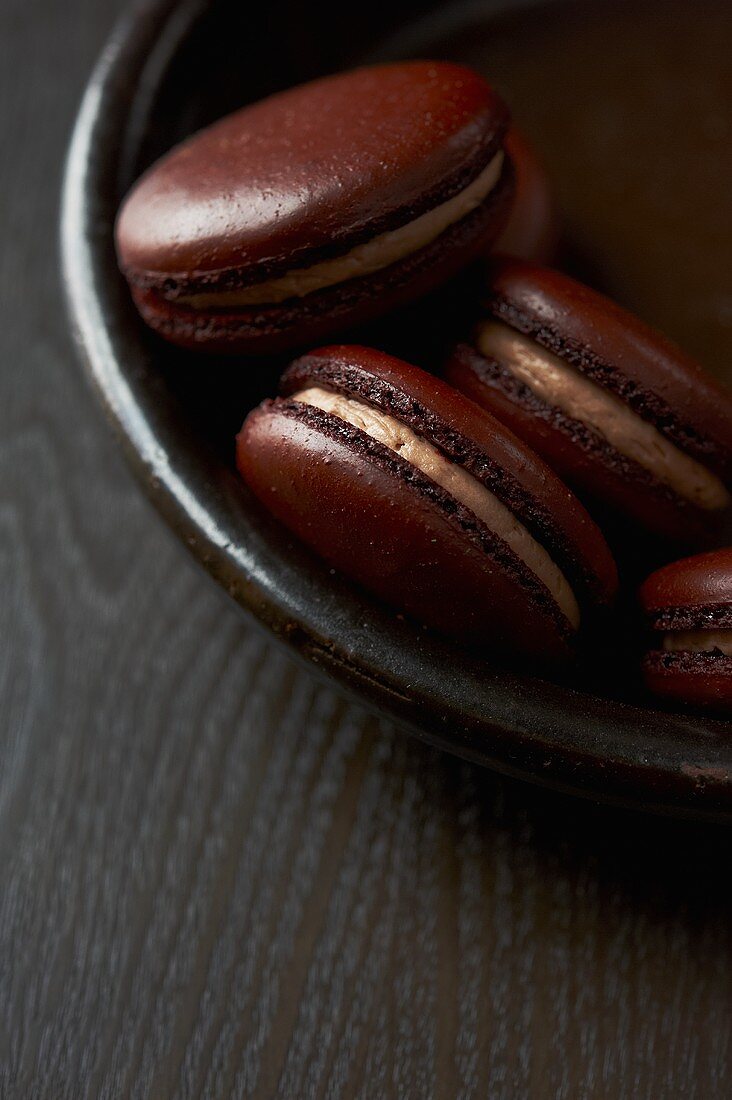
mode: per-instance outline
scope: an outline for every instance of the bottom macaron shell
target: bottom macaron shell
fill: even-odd
[[[646,655],[643,665],[643,672],[646,686],[653,694],[671,701],[712,709],[721,713],[732,714],[732,658],[718,652],[704,653],[681,651],[671,652],[656,649]]]
[[[488,360],[470,345],[461,344],[452,352],[445,375],[449,382],[504,423],[544,459],[590,508],[595,516],[614,509],[618,516],[631,517],[658,538],[669,540],[680,547],[709,545],[725,517],[696,506],[668,489],[641,466],[622,455],[598,434],[542,400],[498,363]]]
[[[385,458],[366,436],[354,443],[353,433],[339,431],[339,420],[292,402],[272,402],[250,414],[238,438],[237,461],[241,475],[268,510],[331,565],[400,612],[467,645],[484,647],[500,654],[521,654],[542,662],[564,661],[570,654],[570,628],[546,591],[546,604],[487,552],[471,514],[443,508],[436,485],[434,500],[420,483],[420,475],[411,480],[406,462],[393,456]]]
[[[426,295],[450,279],[491,245],[506,224],[513,195],[513,168],[507,158],[498,184],[482,204],[428,245],[399,262],[369,276],[348,281],[275,306],[254,307],[233,311],[202,311],[178,304],[154,289],[132,288],[132,295],[145,322],[166,339],[181,346],[234,354],[272,354],[317,343],[341,331],[371,321]]]

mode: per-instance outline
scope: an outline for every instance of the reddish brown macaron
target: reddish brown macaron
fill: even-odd
[[[238,111],[186,140],[150,168],[123,202],[116,228],[118,259],[143,318],[164,337],[178,344],[212,350],[258,354],[299,347],[382,315],[435,289],[488,247],[506,224],[513,192],[513,169],[502,148],[509,117],[504,103],[482,77],[467,68],[445,62],[412,61],[357,69],[293,88]]]
[[[442,381],[382,352],[356,345],[322,348],[296,360],[283,376],[280,397],[263,403],[248,416],[237,439],[237,463],[244,480],[270,511],[329,564],[413,620],[468,644],[555,663],[568,656],[584,612],[613,598],[617,580],[614,562],[598,528],[563,483],[512,433]]]
[[[731,501],[726,487],[732,474],[732,397],[675,345],[603,296],[555,271],[507,259],[497,261],[491,270],[485,302],[485,313],[468,342],[456,347],[446,371],[449,381],[506,423],[547,461],[594,509],[598,504],[616,515],[628,517],[652,534],[689,546],[702,545],[718,527]]]
[[[541,160],[533,147],[522,132],[512,125],[505,138],[505,151],[513,166],[515,181],[514,199],[506,226],[494,246],[494,251],[531,262],[546,265],[552,262],[558,249],[560,237],[560,222],[558,210],[547,173]]]
[[[640,600],[650,627],[659,638],[658,644],[646,654],[643,665],[645,681],[650,691],[665,698],[732,713],[732,546],[675,562],[653,573],[640,588]]]

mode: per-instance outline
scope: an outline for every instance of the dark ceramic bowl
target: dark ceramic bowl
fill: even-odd
[[[221,0],[210,3],[155,0],[136,9],[116,30],[92,77],[78,116],[67,165],[62,220],[64,278],[74,330],[89,376],[147,493],[193,555],[244,609],[309,662],[426,741],[497,770],[599,800],[715,819],[732,818],[732,726],[703,717],[666,713],[648,707],[613,671],[625,667],[605,654],[606,675],[592,693],[506,670],[457,650],[400,620],[328,572],[265,514],[234,474],[232,440],[247,410],[272,391],[281,363],[213,360],[163,346],[138,320],[115,263],[111,226],[122,194],[144,166],[187,133],[238,105],[311,76],[378,56],[435,55],[470,61],[493,75],[549,163],[565,208],[574,265],[707,357],[728,360],[689,308],[689,254],[711,240],[700,217],[689,227],[682,184],[664,162],[666,126],[654,122],[664,73],[644,75],[653,64],[634,38],[664,24],[657,7],[617,4],[550,7],[517,2],[454,6],[394,3],[386,23],[369,8],[330,4],[268,6]],[[680,91],[668,110],[682,110],[685,81],[696,90],[702,67],[716,64],[714,25],[695,54],[680,23],[680,49],[667,45]],[[674,217],[679,289],[655,286],[669,268],[661,243]],[[663,210],[644,206],[655,172],[665,185]],[[680,118],[672,155],[689,155],[678,143],[694,140]],[[620,134],[625,116],[632,116],[632,128]],[[708,279],[695,288],[705,295]]]

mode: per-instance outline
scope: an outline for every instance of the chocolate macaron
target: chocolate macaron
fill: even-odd
[[[690,703],[732,713],[732,546],[675,562],[653,573],[640,589],[640,599],[650,627],[659,638],[657,645],[646,654],[643,665],[646,684],[651,691],[670,700]]]
[[[612,600],[616,584],[615,564],[599,530],[566,486],[512,433],[442,381],[382,352],[358,346],[335,346],[317,350],[295,361],[283,376],[280,397],[264,402],[248,416],[237,439],[237,463],[244,480],[271,512],[329,564],[414,621],[469,644],[549,662],[568,657],[585,611]]]
[[[732,474],[732,397],[674,344],[608,299],[561,273],[514,260],[497,260],[490,273],[484,312],[469,341],[456,347],[447,369],[448,380],[504,421],[548,462],[595,509],[599,504],[658,536],[689,546],[702,545],[719,524],[731,501],[726,486]]]
[[[515,191],[508,222],[494,246],[494,251],[539,264],[551,264],[558,249],[560,237],[560,222],[558,210],[547,173],[537,153],[522,132],[512,125],[505,138],[505,151],[513,166],[515,181]]]
[[[152,166],[132,189],[121,207],[115,232],[119,262],[143,318],[164,337],[178,344],[210,350],[260,354],[306,345],[348,327],[374,319],[435,289],[488,247],[507,221],[513,190],[512,167],[502,148],[509,117],[504,103],[482,77],[467,68],[444,62],[413,61],[368,67],[332,76],[282,92],[230,115],[185,141]]]

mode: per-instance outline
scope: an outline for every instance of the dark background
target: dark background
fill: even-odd
[[[186,558],[134,486],[85,385],[67,333],[58,272],[56,230],[61,161],[83,83],[120,6],[118,0],[2,0],[0,11],[0,1041],[0,1094],[3,1098],[328,1097],[728,1097],[732,1024],[729,831],[599,809],[505,781],[429,751],[320,686],[250,626]]]

